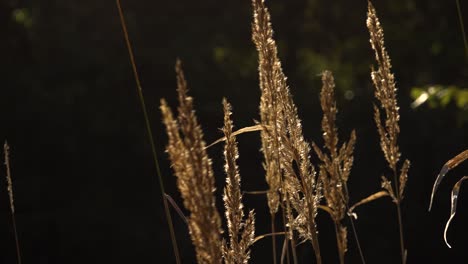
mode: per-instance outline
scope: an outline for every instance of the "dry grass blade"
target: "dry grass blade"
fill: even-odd
[[[174,201],[170,195],[166,194],[164,194],[164,196],[165,198],[178,214],[181,219],[188,225],[189,223],[187,218],[182,211],[175,201]]]
[[[253,126],[245,127],[232,132],[232,136],[236,136],[241,134],[251,132],[260,131],[264,129],[264,127],[260,125],[255,125]],[[226,137],[223,137],[206,146],[206,148],[209,148],[221,142],[226,141]]]
[[[451,214],[449,219],[446,224],[444,232],[444,240],[446,244],[450,249],[451,247],[452,246],[448,243],[447,238],[447,231],[451,222],[455,215],[456,214],[458,197],[460,189],[462,182],[468,179],[468,176],[465,176],[459,180],[454,186],[451,193]]]
[[[264,238],[272,236],[281,235],[287,235],[287,233],[285,232],[277,232],[275,233],[271,233],[265,234],[255,237],[255,238],[253,242],[254,243],[255,243],[263,239]]]
[[[354,209],[359,206],[370,202],[386,196],[390,196],[388,192],[386,191],[380,191],[378,192],[373,194],[363,199],[355,204],[349,208],[348,214],[353,215],[356,219],[357,217],[355,213],[354,214]]]
[[[11,174],[10,163],[10,159],[9,150],[10,148],[7,142],[5,140],[4,147],[4,157],[6,169],[6,173],[7,187],[9,197],[11,214],[12,219],[13,231],[14,232],[16,249],[17,257],[18,264],[22,263],[21,259],[21,255],[19,243],[19,239],[16,224],[15,210],[14,203],[13,186]]]
[[[223,98],[224,120],[224,125],[223,130],[226,140],[224,151],[226,179],[226,186],[224,190],[223,200],[224,200],[229,237],[229,246],[224,240],[223,245],[223,257],[226,264],[241,264],[248,263],[250,256],[250,251],[249,247],[254,243],[254,227],[255,223],[254,212],[250,211],[248,218],[244,221],[244,216],[241,190],[240,189],[240,177],[236,161],[238,157],[238,152],[237,143],[232,131],[233,125],[230,118],[231,112],[231,105]]]
[[[161,99],[161,110],[169,141],[166,149],[169,155],[172,167],[177,177],[177,184],[183,199],[184,205],[190,213],[189,219],[189,228],[192,242],[195,247],[198,263],[219,264],[222,260],[221,220],[215,204],[215,198],[214,194],[215,186],[215,181],[210,159],[207,155],[202,130],[197,120],[193,106],[193,99],[187,95],[187,84],[182,70],[180,61],[177,61],[176,66],[178,93],[179,100],[178,115],[178,120],[174,119],[172,112],[165,101]]]
[[[445,163],[439,173],[434,183],[432,191],[430,200],[429,211],[431,210],[434,196],[442,180],[449,171],[454,168],[458,166],[459,164],[468,159],[468,149],[467,149]]]

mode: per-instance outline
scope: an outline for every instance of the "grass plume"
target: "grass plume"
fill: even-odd
[[[261,89],[260,109],[261,123],[271,128],[262,133],[262,148],[265,158],[266,179],[270,186],[269,204],[271,212],[276,212],[272,208],[272,204],[276,206],[277,193],[280,188],[285,210],[288,232],[293,248],[293,259],[297,262],[294,249],[294,237],[291,228],[295,229],[303,239],[310,240],[318,263],[322,261],[320,251],[317,228],[315,219],[320,198],[320,189],[316,181],[315,171],[309,159],[310,147],[303,137],[301,122],[297,114],[297,110],[286,82],[286,77],[282,70],[270,21],[270,15],[263,0],[251,0],[254,12],[254,21],[252,25],[252,38],[258,52],[260,89]]]
[[[238,152],[237,143],[233,131],[233,124],[230,118],[231,112],[231,106],[224,98],[223,102],[224,116],[224,125],[223,130],[226,140],[224,149],[226,180],[226,185],[223,197],[229,237],[229,245],[223,240],[223,257],[226,264],[241,264],[248,263],[250,256],[250,251],[249,247],[254,243],[255,223],[254,211],[250,210],[248,217],[244,220],[242,197],[240,186],[240,177],[236,161],[238,157]]]
[[[391,71],[391,65],[390,58],[385,48],[384,41],[384,33],[374,7],[370,1],[368,3],[367,25],[370,35],[370,41],[378,65],[378,69],[372,71],[371,75],[375,90],[375,98],[379,101],[379,106],[374,105],[374,118],[380,138],[380,144],[386,160],[391,171],[392,169],[394,185],[392,186],[390,180],[384,176],[382,178],[382,186],[388,193],[391,197],[397,208],[400,238],[400,246],[402,263],[405,264],[407,254],[404,243],[402,215],[400,205],[403,199],[405,185],[410,164],[409,160],[404,161],[399,173],[397,165],[401,155],[398,144],[398,137],[400,132],[400,128],[398,123],[400,118],[396,95],[397,90],[394,79],[394,75]]]
[[[326,152],[321,150],[316,144],[312,145],[317,155],[321,161],[319,175],[323,188],[323,195],[330,215],[335,225],[336,237],[340,263],[345,263],[345,254],[347,250],[347,229],[342,222],[346,215],[348,207],[349,198],[347,188],[347,182],[353,162],[353,152],[356,139],[355,131],[352,131],[349,141],[344,143],[338,151],[338,131],[335,124],[336,120],[337,109],[334,94],[335,85],[333,75],[329,70],[322,73],[322,89],[320,95],[320,100],[323,113],[322,128],[324,143]]]
[[[260,123],[264,128],[261,132],[261,140],[262,146],[261,150],[264,156],[265,179],[269,186],[269,190],[267,194],[268,205],[271,217],[271,232],[275,234],[275,216],[278,210],[280,203],[280,191],[284,185],[281,173],[280,156],[280,152],[282,145],[280,144],[281,134],[281,130],[284,130],[284,119],[279,100],[278,90],[283,88],[279,85],[285,85],[284,81],[285,77],[282,71],[280,62],[277,55],[277,48],[273,38],[273,32],[270,21],[270,15],[263,1],[252,0],[252,5],[254,17],[252,25],[252,39],[258,52],[258,60],[259,64],[258,69],[261,94],[259,110],[260,114]],[[286,223],[285,211],[290,212],[290,204],[288,199],[285,199],[284,210],[282,211],[284,228],[289,234],[288,239],[293,239],[291,229]],[[274,264],[276,264],[276,239],[274,235],[272,238],[272,251]]]
[[[187,84],[181,66],[181,62],[177,61],[176,66],[178,99],[179,97],[178,118],[174,119],[172,112],[163,98],[161,101],[161,110],[169,141],[166,149],[169,155],[172,167],[177,177],[177,185],[182,196],[185,208],[191,213],[188,219],[191,238],[196,252],[198,263],[221,263],[222,259],[221,220],[215,204],[215,198],[214,194],[215,186],[215,181],[212,167],[212,163],[207,154],[202,130],[197,120],[193,107],[193,99],[187,95]]]

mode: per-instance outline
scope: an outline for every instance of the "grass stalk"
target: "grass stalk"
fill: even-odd
[[[356,227],[355,226],[353,218],[350,214],[347,213],[348,217],[349,220],[351,224],[351,228],[353,233],[354,239],[355,239],[359,254],[361,259],[361,263],[364,264],[366,263],[365,260],[363,252],[359,239]],[[347,185],[344,185],[345,191],[348,195],[349,192],[348,191]],[[346,204],[346,209],[348,213],[350,210],[349,206],[350,205]]]
[[[401,199],[400,192],[396,192],[397,202],[395,203],[397,210],[397,214],[399,230],[400,246],[402,260],[402,264],[406,264],[406,251],[404,241],[403,223],[402,219],[401,206],[400,207]],[[398,179],[396,170],[394,170],[394,179],[395,189],[398,190]]]
[[[338,222],[334,221],[334,224],[336,237],[338,248],[338,252],[340,264],[344,264],[344,260],[345,252],[344,248],[340,245],[344,244],[342,243],[342,239],[340,235],[341,224]]]
[[[116,4],[118,9],[120,21],[130,60],[137,88],[138,95],[141,107],[143,112],[148,138],[150,142],[152,152],[153,160],[155,165],[157,176],[159,182],[162,199],[164,204],[164,208],[167,222],[169,229],[175,258],[177,264],[181,263],[178,247],[171,215],[169,209],[168,203],[164,196],[165,195],[165,191],[163,179],[161,173],[157,155],[155,142],[153,136],[152,130],[148,115],[147,109],[144,98],[143,94],[140,80],[139,75],[137,69],[132,47],[129,37],[124,15],[120,0],[116,0]]]
[[[462,14],[460,5],[459,0],[456,0],[456,3],[458,15],[460,26],[463,37],[465,52],[466,58],[468,61],[468,43],[465,31]]]
[[[272,250],[273,264],[277,264],[277,259],[276,244],[276,240],[275,231],[276,233],[275,226],[275,214],[270,214],[271,216],[271,233],[273,234],[272,237]]]
[[[10,208],[12,223],[13,230],[15,239],[16,252],[17,256],[17,260],[18,264],[22,264],[21,257],[21,253],[19,243],[19,238],[16,225],[15,209],[14,204],[13,186],[12,181],[10,165],[9,156],[9,146],[7,142],[5,140],[4,147],[4,157],[6,169],[6,174],[8,193],[9,194]]]

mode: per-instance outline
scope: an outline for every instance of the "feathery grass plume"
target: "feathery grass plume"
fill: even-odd
[[[7,190],[8,190],[10,205],[13,229],[15,238],[16,248],[17,258],[18,264],[21,264],[21,254],[19,244],[19,239],[16,226],[16,222],[15,211],[14,202],[13,187],[11,173],[10,165],[9,150],[10,148],[7,142],[8,141],[5,141],[4,146],[4,157],[6,169]]]
[[[215,180],[212,168],[212,163],[207,154],[205,147],[202,130],[197,120],[193,106],[193,99],[187,95],[187,86],[181,66],[181,62],[177,60],[176,67],[179,105],[178,110],[178,118],[175,120],[171,111],[164,99],[161,100],[161,109],[169,140],[166,150],[168,152],[172,167],[177,177],[177,184],[183,199],[184,205],[190,212],[189,221],[189,228],[192,242],[195,247],[198,263],[222,263],[222,257],[221,220],[215,204],[215,198],[214,194],[215,186]]]
[[[264,168],[266,172],[265,178],[269,186],[267,197],[271,218],[271,232],[275,234],[275,216],[278,210],[280,202],[280,191],[283,185],[281,172],[280,157],[280,153],[282,146],[279,141],[281,140],[281,130],[284,130],[284,119],[279,100],[278,91],[285,77],[281,69],[281,65],[277,56],[277,48],[273,38],[273,32],[270,21],[270,15],[262,0],[252,0],[253,13],[254,19],[252,26],[252,39],[258,52],[258,57],[259,64],[258,69],[261,94],[259,110],[261,119],[260,123],[264,128],[261,132],[262,152],[264,156]],[[282,212],[284,222],[292,217],[285,217],[285,210],[289,212],[290,204],[288,199],[283,199],[286,203]],[[272,238],[272,251],[274,264],[276,262],[276,240],[274,235]],[[292,239],[292,229],[284,223],[289,234],[288,239]],[[293,255],[295,250],[293,246]]]
[[[336,103],[334,97],[334,89],[335,85],[333,75],[329,70],[322,73],[322,88],[320,96],[321,107],[323,112],[322,126],[323,136],[325,147],[328,153],[323,152],[315,143],[312,143],[314,150],[322,163],[320,166],[319,177],[322,183],[323,189],[323,195],[325,199],[326,205],[330,210],[326,210],[330,215],[335,225],[336,234],[340,263],[344,263],[344,259],[347,248],[347,229],[342,223],[347,211],[349,199],[346,186],[353,162],[353,156],[354,146],[356,139],[355,131],[352,132],[349,141],[343,144],[339,151],[337,150],[338,140],[338,132],[335,124],[337,111]]]
[[[254,210],[250,211],[248,217],[244,220],[242,197],[240,186],[240,177],[236,161],[238,157],[238,152],[237,143],[232,131],[234,127],[230,118],[231,112],[231,105],[223,98],[224,120],[224,125],[223,130],[226,140],[224,149],[226,180],[226,185],[223,196],[229,236],[229,246],[223,239],[223,256],[226,264],[241,264],[248,263],[250,256],[250,251],[249,247],[253,244],[254,240],[255,223]]]
[[[252,39],[257,48],[259,59],[259,65],[258,69],[261,93],[260,104],[260,109],[261,124],[266,128],[261,133],[262,147],[262,151],[264,155],[264,165],[266,172],[266,180],[270,188],[268,195],[268,205],[272,214],[276,214],[280,202],[279,193],[281,182],[281,173],[279,161],[279,153],[280,149],[279,136],[280,131],[283,127],[284,119],[279,105],[278,90],[283,88],[279,87],[285,77],[281,69],[281,65],[277,56],[277,48],[273,38],[273,33],[270,22],[270,16],[268,11],[264,5],[264,1],[254,0],[252,1],[254,12],[254,21],[252,25]]]
[[[306,240],[310,240],[316,256],[317,263],[321,263],[321,259],[320,248],[318,238],[318,231],[315,219],[317,215],[318,206],[322,197],[322,187],[316,180],[316,173],[314,168],[310,161],[310,145],[305,140],[302,133],[302,125],[297,113],[297,109],[286,86],[280,92],[285,121],[286,133],[282,134],[281,144],[283,145],[280,155],[281,166],[284,174],[284,185],[283,196],[291,202],[292,208],[295,211],[294,220],[292,212],[287,212],[289,225],[298,231],[300,237]]]
[[[371,76],[375,89],[375,97],[380,103],[379,107],[374,105],[374,117],[380,138],[380,144],[386,160],[393,173],[394,187],[391,186],[391,182],[384,175],[382,183],[382,187],[387,190],[397,208],[400,236],[400,241],[402,264],[406,263],[406,250],[404,246],[403,228],[400,205],[402,201],[410,162],[406,159],[400,169],[400,177],[398,177],[398,170],[397,165],[401,155],[398,144],[398,137],[400,130],[398,122],[400,118],[398,111],[399,109],[397,102],[396,95],[397,89],[395,85],[394,76],[391,71],[391,65],[390,58],[384,46],[384,33],[374,8],[370,1],[368,1],[367,25],[370,35],[370,41],[378,66],[378,70],[372,70]],[[384,118],[384,123],[381,122]]]
[[[254,12],[254,21],[252,25],[252,38],[259,55],[259,76],[261,93],[260,106],[261,123],[267,127],[262,134],[262,150],[265,156],[265,165],[267,173],[267,181],[270,186],[269,206],[272,213],[277,211],[272,209],[272,204],[279,204],[272,198],[272,194],[278,200],[277,192],[280,188],[287,218],[288,238],[294,241],[292,228],[296,229],[301,237],[311,241],[318,263],[321,263],[321,258],[318,240],[318,234],[315,219],[320,198],[320,189],[316,183],[314,168],[309,160],[310,146],[303,138],[301,122],[298,117],[296,107],[286,83],[286,77],[282,71],[281,64],[277,54],[277,47],[273,37],[273,32],[270,21],[270,15],[263,0],[251,0]],[[295,212],[295,216],[293,216],[292,208]],[[296,261],[293,248],[293,256]]]

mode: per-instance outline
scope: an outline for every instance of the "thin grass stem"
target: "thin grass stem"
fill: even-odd
[[[168,203],[164,196],[165,192],[164,184],[160,169],[157,155],[155,142],[153,136],[152,130],[148,115],[147,109],[144,98],[143,94],[140,80],[139,75],[137,69],[132,47],[129,37],[127,29],[123,11],[121,5],[120,0],[116,0],[116,4],[118,9],[121,25],[129,56],[135,80],[137,88],[138,95],[145,120],[145,124],[148,136],[148,139],[150,142],[152,153],[153,158],[160,187],[167,222],[169,229],[174,253],[177,264],[181,263],[178,247],[171,216],[169,209]]]
[[[462,32],[464,44],[466,58],[468,61],[468,43],[467,38],[464,27],[463,19],[460,5],[459,0],[456,0],[456,3],[458,15],[460,26]]]
[[[345,253],[343,247],[342,248],[342,243],[340,235],[340,226],[339,222],[334,221],[335,231],[337,243],[338,248],[338,252],[340,264],[344,264],[344,257]]]
[[[289,231],[287,231],[288,233],[288,235],[285,236],[284,241],[283,249],[282,251],[281,264],[283,264],[284,256],[286,256],[286,258],[287,264],[290,264],[290,257],[289,248],[288,243],[289,245],[289,240],[288,236],[289,236]],[[284,208],[280,211],[282,211],[282,216],[283,220],[284,230],[287,230],[286,222],[286,218],[284,210]]]
[[[360,256],[362,264],[366,264],[363,252],[358,236],[356,228],[354,222],[353,217],[349,214],[347,214],[350,221],[353,234],[353,235],[355,239]],[[347,185],[343,185],[346,193],[347,195],[349,194]],[[350,210],[349,205],[348,203],[345,203],[347,212],[351,211]]]
[[[22,264],[21,255],[19,243],[19,239],[17,231],[16,222],[16,218],[14,213],[12,211],[11,215],[12,219],[12,224],[15,238],[15,242],[16,248],[17,258],[18,264]]]
[[[403,224],[401,210],[400,204],[401,202],[401,198],[399,192],[400,191],[396,191],[397,202],[395,203],[397,208],[397,213],[399,229],[400,243],[401,256],[402,260],[402,264],[406,264],[406,253],[404,241]],[[394,174],[394,178],[395,190],[398,190],[398,179],[396,170],[395,169],[393,170]]]
[[[13,186],[12,181],[10,165],[9,152],[9,146],[7,142],[8,141],[5,141],[4,146],[4,160],[6,168],[6,173],[7,185],[10,203],[10,210],[11,214],[12,224],[15,240],[17,259],[18,264],[22,264],[21,257],[21,252],[19,244],[19,238],[16,225],[15,209],[14,204]]]
[[[276,244],[275,227],[275,214],[271,214],[271,231],[273,235],[272,236],[272,250],[273,264],[277,264],[277,260],[276,259],[277,255],[276,250]]]

